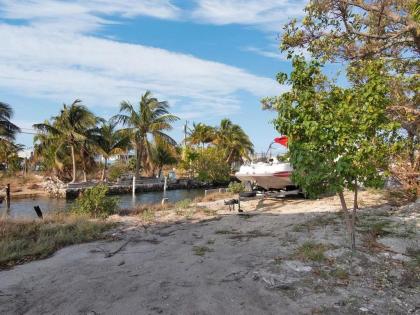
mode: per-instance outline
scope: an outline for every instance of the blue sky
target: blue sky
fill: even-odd
[[[182,125],[186,120],[216,125],[221,119],[226,117],[241,125],[250,136],[258,151],[265,150],[276,134],[270,122],[274,117],[273,113],[262,111],[259,101],[261,97],[280,94],[286,88],[273,81],[278,71],[290,72],[290,64],[278,50],[278,37],[284,24],[290,19],[302,17],[305,0],[206,0],[179,1],[163,0],[0,0],[0,36],[2,44],[0,51],[0,100],[12,105],[15,111],[14,121],[26,131],[30,131],[31,125],[44,120],[57,113],[63,103],[70,103],[77,98],[98,115],[108,118],[117,113],[120,101],[125,100],[135,103],[147,89],[151,90],[157,97],[170,103],[172,112],[183,118],[170,133],[176,140],[182,140]],[[30,147],[32,143],[32,135],[20,135],[18,141]]]

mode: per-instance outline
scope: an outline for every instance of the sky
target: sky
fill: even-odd
[[[136,105],[142,93],[149,89],[158,99],[169,101],[170,111],[181,118],[170,133],[177,141],[182,141],[184,121],[216,125],[225,117],[240,125],[250,136],[258,152],[264,151],[277,134],[271,122],[275,117],[275,113],[262,110],[259,102],[262,97],[279,95],[288,89],[275,81],[275,75],[279,72],[291,72],[290,62],[278,49],[282,27],[289,19],[302,17],[306,0],[97,0],[0,0],[0,101],[10,104],[15,112],[13,120],[25,132],[31,132],[31,126],[57,114],[64,103],[69,104],[78,99],[97,115],[108,118],[118,113],[120,101],[127,100]],[[20,134],[17,140],[29,148],[33,147],[32,134]]]

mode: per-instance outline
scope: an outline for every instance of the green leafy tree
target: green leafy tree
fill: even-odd
[[[341,88],[329,82],[321,72],[321,67],[315,60],[308,64],[302,57],[294,57],[293,70],[288,80],[286,74],[279,74],[278,79],[281,84],[288,82],[291,86],[291,90],[277,97],[263,100],[278,111],[278,117],[275,121],[276,130],[289,137],[290,161],[294,169],[292,180],[311,196],[317,196],[325,192],[337,193],[340,198],[353,248],[355,247],[355,238],[354,225],[358,206],[357,197],[359,184],[365,187],[379,187],[383,184],[384,176],[388,169],[390,157],[396,148],[397,132],[399,125],[389,119],[386,110],[390,101],[388,78],[381,62],[365,62],[363,74],[349,72],[349,78],[352,85],[348,88]],[[350,212],[343,193],[346,188],[354,192],[354,202],[352,214]]]
[[[216,147],[209,147],[199,151],[196,159],[192,162],[193,168],[198,175],[198,179],[203,181],[212,182],[227,182],[230,177],[230,165],[226,163],[223,152]]]
[[[403,129],[401,133],[404,137],[404,150],[399,151],[393,158],[391,174],[408,187],[415,186],[419,189],[418,178],[420,174],[420,116],[419,101],[420,82],[419,69],[420,39],[419,2],[415,0],[311,0],[306,8],[306,15],[300,20],[293,20],[286,25],[281,41],[281,49],[291,54],[304,50],[310,52],[313,57],[324,60],[344,62],[359,72],[363,74],[364,61],[382,59],[384,63],[384,68],[389,75],[390,101],[387,108],[387,115],[400,124]]]
[[[126,127],[124,130],[130,137],[133,146],[136,150],[136,168],[135,173],[138,178],[139,175],[142,161],[144,166],[150,160],[151,152],[151,138],[157,141],[165,142],[170,145],[176,146],[176,141],[169,136],[166,132],[172,129],[172,123],[178,120],[178,117],[169,113],[169,106],[167,102],[158,100],[157,98],[153,97],[150,91],[147,91],[141,98],[137,108],[127,101],[123,101],[120,106],[120,114],[113,117],[114,121],[121,123]]]
[[[34,124],[33,126],[37,131],[39,136],[35,137],[36,144],[40,149],[42,155],[42,148],[52,144],[56,144],[56,156],[58,160],[69,147],[72,163],[72,183],[76,182],[76,150],[79,149],[83,152],[83,148],[88,140],[88,130],[92,128],[97,124],[99,119],[91,112],[86,107],[82,105],[80,100],[75,100],[70,106],[64,105],[59,115],[51,118],[51,122],[47,121],[40,124]],[[81,154],[81,158],[84,164],[84,158],[83,153]]]

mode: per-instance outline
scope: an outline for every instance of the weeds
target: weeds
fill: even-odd
[[[189,208],[192,202],[192,200],[190,199],[185,199],[181,200],[175,203],[175,207],[178,209],[185,209]]]
[[[417,197],[417,192],[416,188],[412,188],[410,189],[397,189],[389,190],[386,192],[386,196],[385,196],[388,201],[389,204],[393,206],[401,206],[411,202],[415,201]]]
[[[195,255],[199,256],[203,256],[208,252],[213,252],[213,249],[210,248],[206,246],[193,246],[193,251]]]
[[[141,217],[144,222],[150,223],[154,221],[156,217],[156,212],[152,209],[147,209],[141,213]]]
[[[336,216],[332,215],[321,215],[323,216],[318,216],[303,223],[297,224],[293,226],[292,230],[295,232],[300,232],[307,231],[309,232],[317,227],[324,227],[328,225],[336,224]]]
[[[217,210],[213,210],[205,207],[204,208],[200,208],[200,211],[204,213],[207,216],[216,216],[217,214]]]
[[[308,241],[304,243],[299,247],[297,249],[294,256],[298,259],[304,261],[309,261],[322,262],[326,260],[326,258],[324,254],[324,252],[328,249],[326,245],[317,243],[310,241]]]
[[[43,221],[8,220],[0,220],[0,268],[6,268],[34,260],[48,257],[61,248],[66,246],[95,240],[104,238],[103,232],[114,226],[114,224],[98,220],[92,220],[85,216],[72,216],[57,215],[46,217]]]
[[[235,229],[231,229],[229,230],[226,229],[222,230],[217,230],[216,229],[215,234],[221,234],[225,235],[234,234],[239,234],[240,232]]]
[[[206,195],[208,196],[196,197],[194,201],[197,202],[210,202],[214,201],[219,200],[230,198],[234,195],[233,194],[229,192],[223,193],[215,192],[217,193],[213,193]]]

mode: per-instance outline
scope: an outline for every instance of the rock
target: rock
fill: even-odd
[[[334,258],[341,257],[349,253],[350,251],[349,249],[343,248],[337,248],[339,249],[327,250],[324,254],[325,256],[329,258]]]
[[[396,254],[391,257],[392,259],[406,262],[410,261],[411,259],[410,257],[400,254]]]
[[[379,243],[388,247],[393,251],[398,253],[402,253],[402,254],[406,253],[408,243],[406,239],[399,238],[385,237],[378,240]]]

